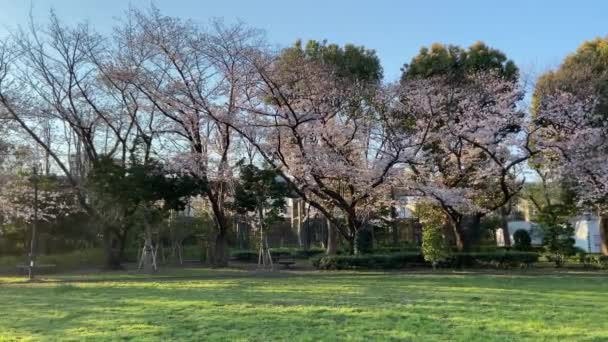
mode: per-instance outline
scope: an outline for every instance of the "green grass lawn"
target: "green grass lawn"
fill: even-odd
[[[608,341],[608,277],[600,275],[519,275],[515,274],[493,275],[448,273],[438,274],[318,272],[260,274],[242,271],[182,269],[165,271],[152,276],[129,273],[102,273],[84,276],[78,275],[50,276],[40,283],[24,283],[18,278],[0,278],[0,340],[114,340],[123,339],[146,340],[290,340],[398,340],[427,341],[449,340],[464,341],[545,341],[563,340]]]

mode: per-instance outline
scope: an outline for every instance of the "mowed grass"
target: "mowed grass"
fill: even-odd
[[[502,341],[555,341],[559,340],[608,341],[608,278],[601,275],[525,275],[510,274],[496,275],[447,273],[438,274],[319,272],[287,272],[261,273],[222,270],[182,269],[165,271],[151,276],[132,273],[102,273],[91,275],[48,276],[44,282],[25,283],[19,278],[0,278],[0,340],[195,340],[314,341],[321,340]]]

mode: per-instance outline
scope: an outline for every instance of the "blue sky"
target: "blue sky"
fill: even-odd
[[[390,80],[398,78],[401,66],[415,55],[421,46],[437,42],[468,46],[479,39],[502,50],[526,72],[541,72],[556,65],[585,40],[608,35],[608,1],[524,0],[493,1],[487,0],[433,1],[347,0],[267,1],[239,0],[157,0],[153,3],[166,14],[203,21],[213,17],[222,17],[227,20],[241,19],[252,26],[265,30],[269,42],[280,45],[289,45],[296,39],[324,39],[337,43],[353,43],[375,49],[382,61],[386,78]],[[109,30],[128,6],[146,7],[152,3],[148,0],[33,0],[34,16],[43,18],[52,6],[61,17],[68,21],[87,19],[102,31]],[[27,21],[30,4],[28,0],[0,0],[0,31]]]

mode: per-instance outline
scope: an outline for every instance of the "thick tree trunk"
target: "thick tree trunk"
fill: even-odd
[[[349,250],[348,251],[350,255],[354,255],[356,253],[355,244],[355,239],[349,237],[347,240]]]
[[[107,270],[119,270],[124,269],[120,262],[119,256],[117,254],[113,244],[113,239],[112,234],[109,228],[105,228],[103,233],[104,257],[104,264],[103,268]]]
[[[223,203],[214,195],[210,193],[208,196],[214,216],[217,232],[215,239],[215,245],[213,249],[213,256],[212,264],[217,267],[224,267],[228,265],[229,257],[228,234],[229,223],[225,215],[223,208]]]
[[[456,247],[457,247],[458,251],[470,251],[473,246],[478,245],[480,236],[480,228],[481,216],[477,215],[468,215],[463,217],[453,226],[455,227],[454,231]]]
[[[464,251],[465,249],[465,241],[463,235],[464,235],[462,231],[461,224],[460,222],[451,222],[452,232],[453,232],[454,242],[456,249],[460,252]]]
[[[600,237],[601,249],[601,253],[604,255],[608,255],[608,213],[604,213],[599,215],[599,229]]]
[[[326,254],[329,255],[336,255],[337,253],[337,249],[338,243],[337,245],[338,236],[335,225],[331,224],[331,223],[328,219],[327,222],[327,245]]]
[[[213,264],[216,267],[224,267],[228,265],[229,253],[228,240],[227,231],[224,229],[220,229],[216,235],[214,251]]]
[[[349,250],[350,254],[360,254],[361,251],[357,247],[357,243],[358,233],[360,229],[364,228],[357,222],[356,217],[352,216],[351,216],[347,218],[347,222],[350,235],[348,238],[349,246]]]

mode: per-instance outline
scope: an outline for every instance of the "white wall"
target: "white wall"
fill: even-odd
[[[524,220],[519,220],[515,221],[509,221],[508,224],[509,234],[511,242],[511,246],[514,242],[513,236],[516,231],[522,229],[528,232],[531,238],[532,245],[542,245],[542,239],[537,233],[535,224]],[[498,246],[504,246],[504,241],[503,236],[502,229],[498,229],[496,232],[496,238]]]
[[[575,229],[575,246],[591,253],[601,253],[601,243],[599,229],[599,220],[595,215],[583,216],[585,215],[574,218],[571,222]]]

